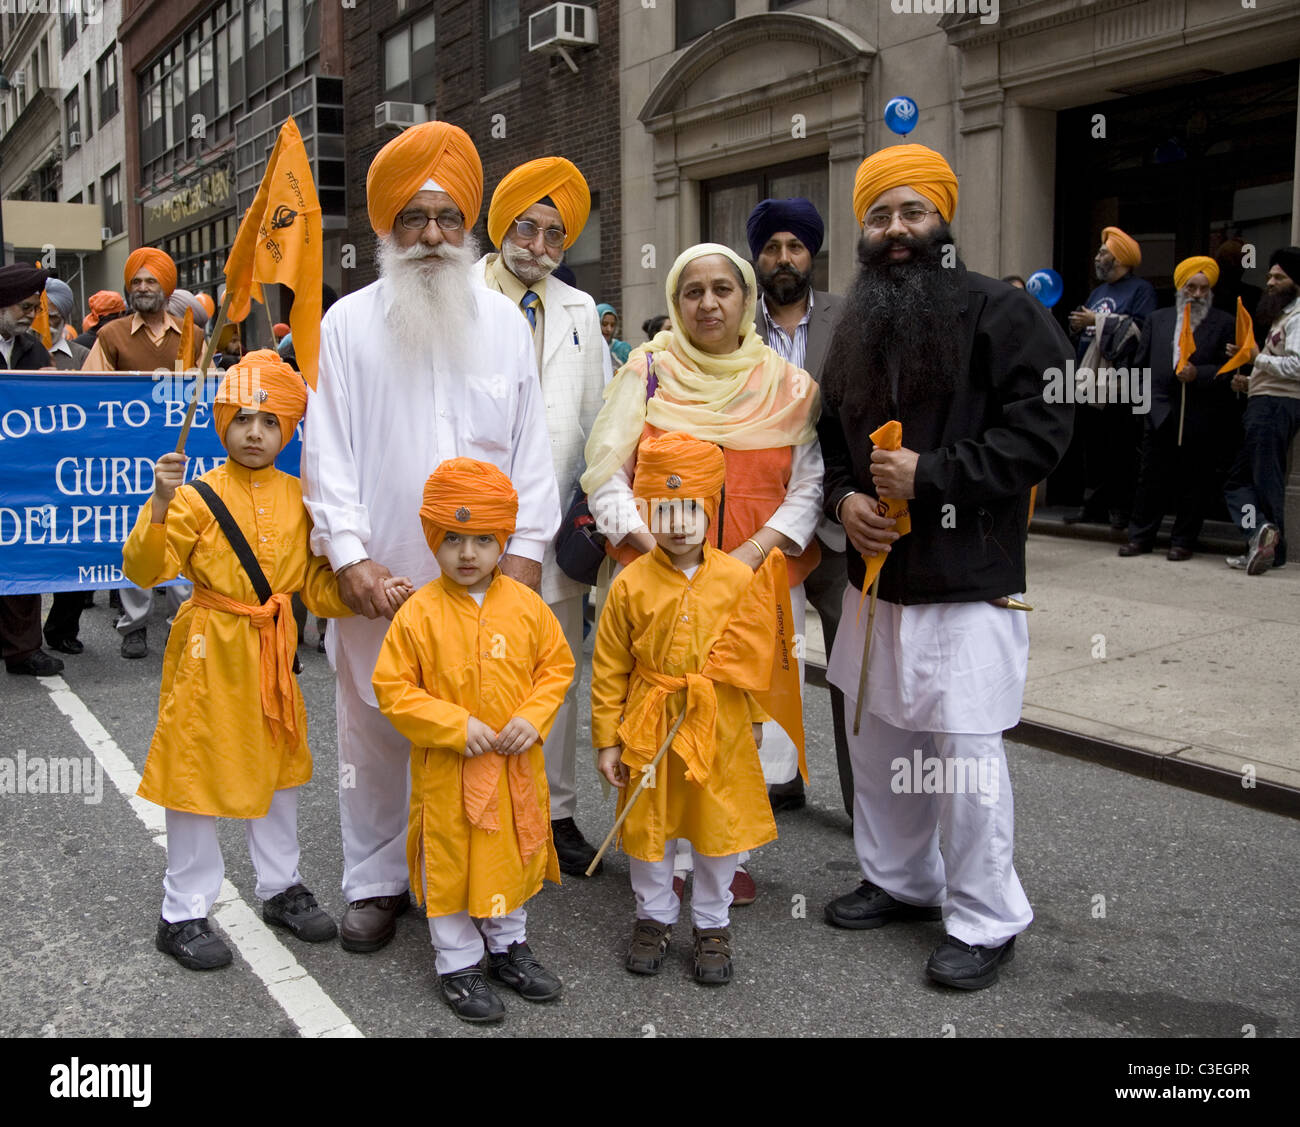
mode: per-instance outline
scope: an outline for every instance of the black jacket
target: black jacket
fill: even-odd
[[[15,334],[13,347],[7,369],[12,370],[31,370],[52,366],[53,362],[49,353],[39,339],[29,331],[25,330]],[[3,362],[3,354],[0,354],[0,367],[4,367]]]
[[[962,339],[962,361],[952,398],[904,402],[900,414],[904,447],[920,453],[910,510],[912,531],[895,542],[881,572],[880,598],[901,604],[983,601],[1026,590],[1024,554],[1030,489],[1054,469],[1070,444],[1074,406],[1043,395],[1050,379],[1074,378],[1065,368],[1074,350],[1058,325],[1036,300],[1024,291],[958,266],[964,301],[955,330]],[[825,401],[818,431],[826,466],[825,511],[834,520],[837,505],[851,490],[874,496],[870,474],[871,432],[887,421],[856,401],[851,388],[843,403]],[[866,572],[861,554],[851,548],[847,552],[849,581],[861,589]]]
[[[1187,416],[1201,426],[1212,422],[1213,416],[1231,419],[1233,410],[1231,383],[1232,373],[1217,377],[1216,372],[1226,361],[1226,347],[1235,340],[1235,317],[1212,307],[1193,333],[1196,349],[1191,359],[1197,370],[1196,378],[1187,384]],[[1160,427],[1171,415],[1175,417],[1180,413],[1183,386],[1174,373],[1173,342],[1177,324],[1177,311],[1172,306],[1154,310],[1144,324],[1136,364],[1151,371],[1152,407],[1148,417],[1152,426]]]

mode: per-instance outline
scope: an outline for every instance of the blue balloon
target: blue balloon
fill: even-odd
[[[919,111],[916,103],[908,97],[900,96],[889,99],[884,110],[884,120],[889,129],[898,135],[906,135],[914,129],[918,119]]]
[[[1036,271],[1029,276],[1026,283],[1026,289],[1046,307],[1050,308],[1056,305],[1063,295],[1063,281],[1060,275],[1054,270],[1048,268]]]

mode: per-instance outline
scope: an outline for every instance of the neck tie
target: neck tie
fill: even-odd
[[[531,330],[535,333],[537,322],[535,307],[540,300],[539,295],[530,290],[525,293],[520,303],[522,309],[529,323]]]

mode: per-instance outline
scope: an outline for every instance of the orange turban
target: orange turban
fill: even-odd
[[[447,532],[452,531],[468,535],[494,535],[502,550],[516,526],[518,496],[509,478],[493,464],[458,456],[441,462],[425,484],[422,506],[419,511],[424,532],[431,549],[436,552]]]
[[[1102,243],[1120,265],[1135,269],[1141,262],[1141,253],[1139,244],[1119,228],[1111,226],[1103,228],[1102,235]]]
[[[1192,256],[1182,261],[1175,267],[1174,274],[1175,288],[1181,290],[1191,277],[1198,273],[1204,273],[1210,286],[1213,287],[1219,279],[1219,267],[1215,259],[1205,256]]]
[[[725,480],[725,459],[720,447],[682,432],[670,432],[660,436],[643,439],[638,448],[633,488],[633,496],[652,507],[678,498],[695,500],[705,508],[712,523],[716,521],[719,499]]]
[[[88,331],[93,325],[97,323],[98,319],[94,314],[87,314],[83,319],[81,325],[82,332]]]
[[[866,158],[859,166],[855,179],[853,202],[855,215],[860,225],[873,203],[884,193],[898,187],[909,186],[934,204],[946,222],[951,221],[957,205],[958,183],[950,165],[938,152],[919,144],[889,146]]]
[[[124,280],[128,291],[132,279],[141,268],[147,268],[161,285],[165,294],[170,296],[177,286],[177,266],[169,255],[155,247],[141,247],[133,251],[127,258],[124,271]]]
[[[223,443],[231,421],[244,408],[273,413],[279,420],[283,447],[291,438],[306,409],[307,393],[303,378],[270,349],[262,349],[245,354],[239,362],[227,371],[214,399],[212,409],[215,428]]]
[[[512,222],[530,207],[549,196],[562,217],[566,233],[564,249],[569,249],[578,238],[589,216],[591,199],[588,185],[578,168],[569,160],[559,157],[544,157],[526,163],[514,169],[501,180],[492,196],[487,223],[488,234],[493,244],[499,247]]]
[[[210,321],[215,315],[216,311],[216,304],[212,296],[205,292],[196,294],[196,298],[203,306],[207,312]]]
[[[477,220],[482,203],[483,175],[480,158],[469,135],[459,128],[446,122],[430,122],[407,129],[381,149],[370,165],[366,187],[368,211],[372,227],[378,236],[389,236],[397,215],[429,179],[436,180],[461,210],[467,228],[471,228]]]
[[[101,290],[91,296],[88,303],[91,312],[89,316],[91,326],[97,324],[102,317],[126,311],[126,305],[122,295],[114,291]]]

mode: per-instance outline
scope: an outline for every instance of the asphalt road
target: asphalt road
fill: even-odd
[[[612,856],[602,877],[549,886],[529,904],[529,940],[535,952],[566,984],[563,999],[540,1007],[506,995],[507,1020],[491,1030],[466,1027],[439,1000],[426,924],[414,911],[401,920],[396,941],[370,957],[284,939],[293,956],[365,1036],[761,1036],[1294,1037],[1299,1033],[1300,913],[1295,898],[1300,822],[1022,745],[1008,746],[1017,811],[1016,864],[1037,916],[995,988],[967,995],[934,986],[923,975],[925,960],[942,935],[939,923],[894,925],[871,932],[845,932],[823,923],[822,906],[860,879],[835,779],[828,696],[812,688],[806,710],[813,788],[808,809],[779,816],[780,840],[754,856],[759,901],[732,913],[737,978],[725,989],[698,988],[689,978],[689,927],[680,928],[664,972],[654,979],[624,972],[620,956],[634,915],[625,857]],[[292,1036],[296,1027],[238,952],[232,967],[206,974],[190,973],[153,949],[165,854],[108,779],[99,803],[81,794],[0,794],[0,1036]],[[68,658],[64,679],[140,771],[152,731],[166,625],[158,598],[145,661],[123,661],[103,592],[83,617],[84,656]],[[324,657],[305,645],[300,653],[317,772],[299,804],[304,879],[336,919],[342,911],[332,674]],[[0,681],[0,758],[82,756],[90,754],[41,681],[7,676]],[[253,875],[240,826],[226,821],[220,830],[229,881],[255,906]],[[611,823],[612,800],[602,801],[594,771],[581,773],[578,824],[597,842]]]

